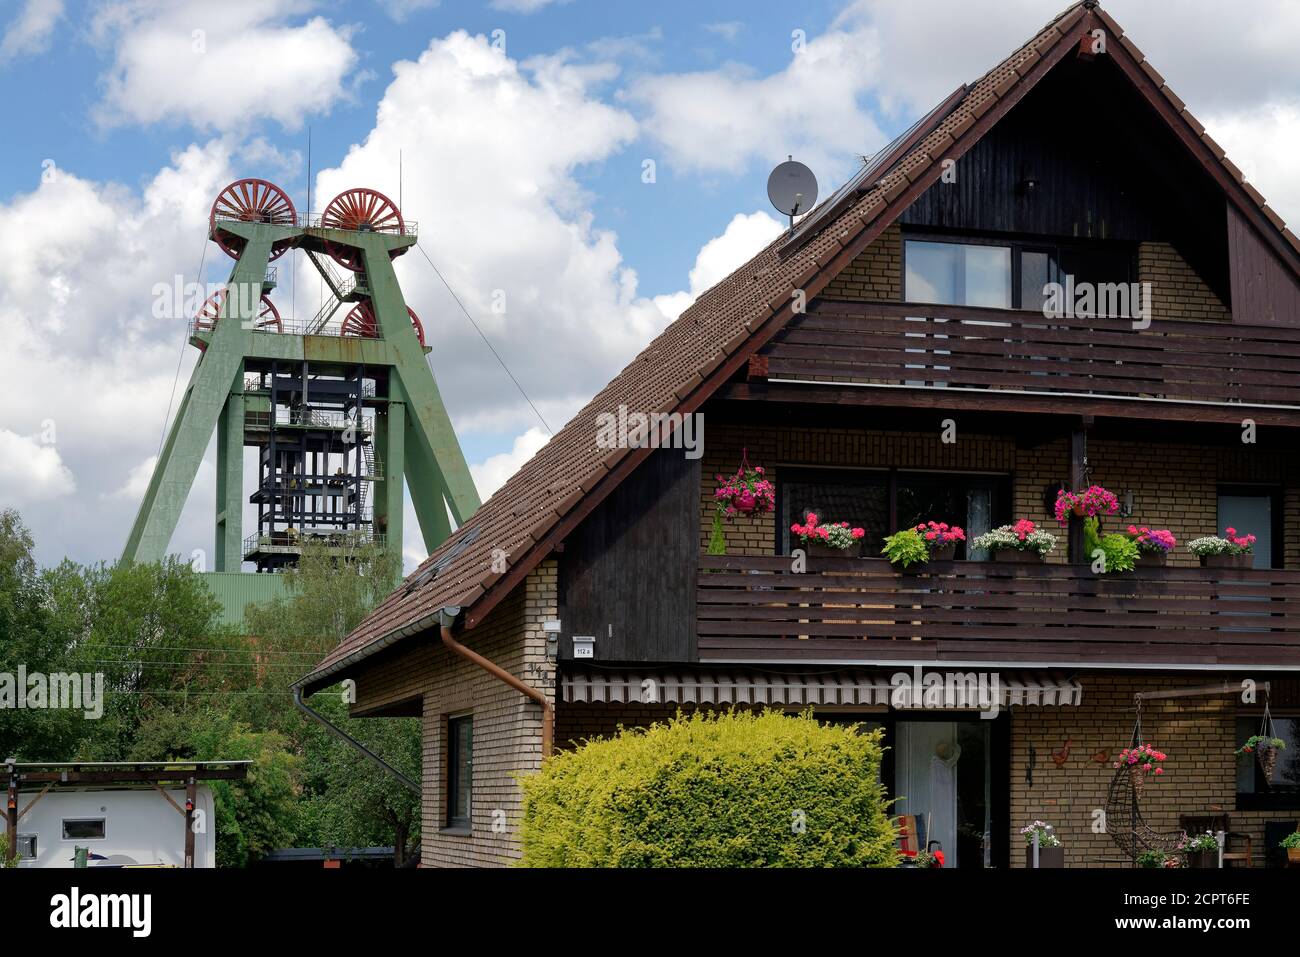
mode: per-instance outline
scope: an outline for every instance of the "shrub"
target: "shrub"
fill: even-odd
[[[548,759],[537,774],[524,777],[523,867],[891,867],[897,864],[896,835],[878,777],[882,752],[880,732],[817,722],[809,713],[796,717],[770,711],[757,715],[746,712],[682,716],[646,729],[623,729],[613,738],[594,740]]]
[[[929,547],[919,531],[915,529],[906,529],[885,537],[882,552],[891,563],[907,567],[913,564],[927,562],[930,556]]]
[[[1104,559],[1103,572],[1121,572],[1134,570],[1140,554],[1140,546],[1135,539],[1126,534],[1114,533],[1099,536],[1097,518],[1089,518],[1084,520],[1085,540],[1085,550],[1090,557],[1096,558],[1099,549]]]

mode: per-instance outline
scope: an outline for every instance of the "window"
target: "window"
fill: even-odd
[[[38,853],[37,834],[23,834],[19,833],[17,841],[17,853],[19,859],[35,859]]]
[[[846,521],[865,530],[862,555],[878,557],[885,536],[896,530],[931,520],[962,526],[969,540],[1010,519],[1010,480],[1008,476],[967,473],[880,471],[844,469],[787,469],[782,469],[782,481],[778,486],[777,541],[784,555],[790,553],[790,524],[803,522],[808,511],[815,512],[822,521]],[[988,556],[969,554],[963,546],[958,549],[957,557],[982,559]]]
[[[1129,283],[1135,278],[1133,251],[1127,246],[1112,244],[1074,244],[1062,243],[1026,244],[919,238],[905,240],[905,301],[1041,311],[1045,298],[1044,288],[1050,283],[1063,283],[1071,276],[1076,287],[1082,283],[1100,284]],[[1127,296],[1119,300],[1120,305],[1130,304]]]
[[[104,817],[95,819],[63,819],[62,824],[62,835],[64,840],[104,839],[106,835],[106,823]]]
[[[467,828],[471,826],[472,769],[472,716],[465,715],[449,718],[447,723],[448,735],[448,802],[447,823],[449,827],[460,827]]]
[[[939,303],[1011,309],[1011,247],[916,240],[906,242],[906,301]]]

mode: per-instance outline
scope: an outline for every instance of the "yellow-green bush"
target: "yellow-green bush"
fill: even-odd
[[[745,712],[683,716],[647,729],[627,730],[549,759],[537,774],[524,778],[523,867],[894,867],[896,837],[878,775],[882,753],[880,734],[771,711],[757,715]]]

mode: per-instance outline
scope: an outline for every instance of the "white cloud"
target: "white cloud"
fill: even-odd
[[[218,5],[196,0],[163,3],[156,0],[120,0],[101,9],[91,25],[92,36],[113,46],[114,61],[103,79],[104,96],[93,112],[97,122],[104,126],[181,120],[203,130],[243,130],[256,120],[268,118],[291,130],[300,127],[307,115],[325,113],[349,92],[345,84],[358,58],[351,44],[352,28],[335,26],[318,15],[302,21],[301,15],[314,5],[306,0],[228,0]]]
[[[848,23],[808,39],[801,52],[793,52],[786,68],[767,76],[733,63],[716,70],[642,77],[629,88],[630,99],[647,110],[646,131],[664,146],[672,162],[690,170],[739,172],[756,157],[774,165],[791,153],[825,176],[844,175],[852,166],[854,156],[883,145],[884,137],[863,101],[878,76],[878,44],[873,35]]]
[[[751,214],[736,214],[727,226],[722,234],[709,240],[701,249],[689,274],[689,290],[655,297],[656,304],[665,314],[675,318],[713,285],[725,278],[782,233],[784,227],[766,212],[760,210]]]
[[[0,429],[0,501],[19,505],[56,499],[72,494],[76,487],[72,473],[63,462],[55,445],[42,443],[38,438],[19,435],[7,429]]]
[[[705,24],[704,29],[709,32],[721,37],[728,42],[734,42],[744,28],[743,22],[739,21],[725,21]]]
[[[148,488],[154,470],[159,460],[157,455],[150,455],[142,461],[130,471],[124,483],[112,492],[106,493],[106,497],[121,498],[136,506],[142,500]]]
[[[50,37],[56,24],[64,13],[64,0],[26,0],[20,13],[12,21],[0,41],[0,57],[7,59],[42,52],[48,48]]]
[[[470,471],[481,499],[485,501],[531,458],[550,438],[541,428],[531,428],[515,438],[511,450],[491,456],[481,463],[471,464]]]
[[[1296,157],[1300,155],[1300,99],[1286,103],[1272,102],[1253,109],[1204,117],[1204,122],[1209,133],[1225,150],[1228,156],[1242,171],[1247,180],[1264,195],[1273,209],[1296,231],[1300,224],[1300,174],[1297,170]]]
[[[138,495],[142,460],[156,454],[174,380],[179,376],[173,411],[198,352],[182,344],[185,317],[153,318],[153,287],[178,275],[193,282],[205,239],[207,211],[217,190],[232,179],[229,144],[215,141],[180,152],[138,190],[84,178],[68,170],[58,170],[35,189],[0,205],[0,369],[10,397],[0,418],[0,426],[19,435],[39,433],[48,419],[56,430],[58,456],[70,472],[90,483],[82,495],[33,502],[23,513],[36,532],[41,556],[54,561],[66,554],[84,560],[110,558],[121,550],[134,514],[134,500],[124,497],[106,508],[105,495],[119,489]],[[186,511],[175,539],[178,551],[211,546],[211,498]],[[208,264],[218,259],[229,261],[210,246]]]
[[[375,128],[336,168],[320,172],[314,193],[324,202],[345,188],[364,183],[396,198],[397,151],[405,156],[404,215],[421,223],[420,248],[396,260],[407,301],[423,318],[442,392],[459,427],[516,431],[537,421],[429,267],[420,251],[428,253],[483,331],[555,428],[564,421],[669,320],[649,301],[637,296],[635,273],[622,262],[613,233],[596,227],[575,170],[607,159],[635,137],[634,119],[590,94],[591,72],[550,57],[521,66],[490,46],[486,38],[458,32],[432,42],[417,62],[401,62],[379,105]]]

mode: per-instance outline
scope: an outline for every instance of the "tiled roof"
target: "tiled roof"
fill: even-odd
[[[597,417],[622,405],[633,411],[693,411],[755,350],[774,334],[791,314],[791,292],[801,288],[810,299],[940,174],[939,160],[961,155],[1013,104],[1092,29],[1101,26],[1128,51],[1188,123],[1191,135],[1202,137],[1221,161],[1222,152],[1110,17],[1087,0],[1066,9],[1026,43],[972,85],[944,119],[880,179],[811,238],[782,256],[785,234],[704,294],[631,362],[320,663],[300,684],[309,692],[336,680],[346,668],[406,635],[424,631],[442,608],[459,607],[469,628],[548,554],[555,543],[611,490],[649,450],[606,450],[596,446]],[[1298,253],[1300,243],[1247,184],[1242,186]],[[508,572],[492,573],[493,555],[506,555]],[[1227,171],[1240,183],[1240,171],[1224,160]],[[434,565],[444,566],[429,580]]]

